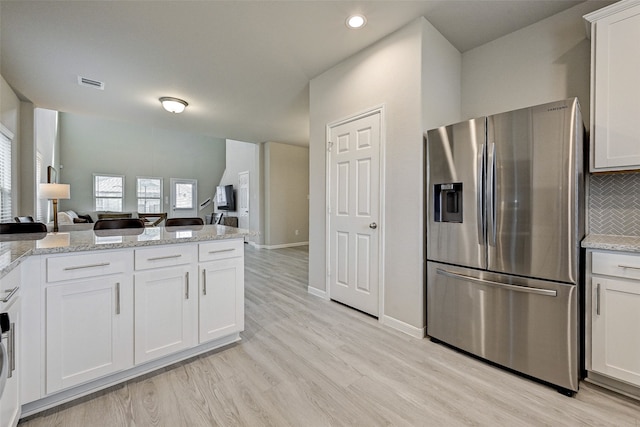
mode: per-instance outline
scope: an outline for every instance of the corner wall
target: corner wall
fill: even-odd
[[[380,281],[384,283],[382,321],[416,336],[424,335],[425,295],[423,273],[423,133],[427,124],[458,120],[459,114],[459,76],[460,54],[424,18],[420,18],[313,79],[310,84],[310,224],[309,279],[310,293],[327,296],[326,281],[327,262],[326,257],[325,154],[326,124],[347,118],[380,105],[384,106],[385,123],[383,172],[384,176],[384,200],[381,227],[384,256],[384,274]],[[423,75],[425,61],[429,65]]]
[[[264,146],[264,195],[265,199],[264,208],[264,246],[271,248],[304,245],[308,244],[309,238],[309,203],[308,199],[309,183],[309,148],[273,142],[266,142]]]
[[[590,42],[586,37],[583,15],[602,7],[598,2],[586,2],[462,54],[462,117],[467,118],[474,118],[577,96],[581,105],[582,115],[588,130],[589,126],[590,62]]]

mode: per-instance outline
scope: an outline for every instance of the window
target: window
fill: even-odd
[[[162,178],[137,177],[137,200],[138,212],[143,213],[158,213],[162,212],[163,182]]]
[[[102,175],[94,174],[94,187],[95,209],[98,211],[109,211],[122,212],[123,208],[124,192],[124,176],[118,175]]]
[[[0,128],[0,222],[13,222],[12,207],[12,141],[13,135],[1,125]]]

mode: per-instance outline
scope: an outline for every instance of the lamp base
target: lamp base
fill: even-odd
[[[59,231],[58,222],[58,208],[57,206],[58,202],[57,198],[52,200],[53,204],[53,215],[54,223],[53,232],[57,232]]]

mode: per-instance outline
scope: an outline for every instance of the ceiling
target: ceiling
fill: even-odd
[[[304,145],[308,143],[309,123],[309,80],[420,16],[425,16],[461,53],[576,5],[581,1],[558,0],[344,1],[183,1],[2,1],[0,5],[0,72],[21,98],[40,107],[250,142],[273,141]],[[161,109],[158,97],[171,96],[187,100],[189,105],[183,114],[170,114]],[[369,23],[361,30],[349,30],[345,25],[346,16],[355,12],[365,14]],[[106,83],[103,90],[80,86],[77,82],[78,75]]]

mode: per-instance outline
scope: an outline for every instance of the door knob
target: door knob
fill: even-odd
[[[377,229],[377,225],[374,221],[373,223],[369,224],[369,228],[373,229]]]

